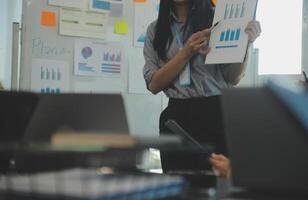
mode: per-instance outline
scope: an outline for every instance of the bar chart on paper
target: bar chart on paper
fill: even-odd
[[[236,48],[240,45],[233,43],[235,44],[228,43],[230,44],[220,44],[226,42],[235,42],[240,40],[241,32],[241,28],[234,29],[230,29],[230,28],[229,29],[222,31],[221,30],[220,37],[219,41],[222,42],[216,46],[216,49],[231,48]]]
[[[59,68],[54,69],[56,68],[41,67],[41,81],[57,81],[61,81],[61,72]],[[41,89],[41,93],[61,93],[61,89],[58,87],[59,88],[43,87]]]
[[[60,93],[69,91],[69,65],[67,62],[61,61],[48,60],[38,59],[34,59],[32,64],[31,83],[31,90],[37,92],[51,94],[58,94]]]
[[[105,51],[103,54],[103,62],[101,67],[101,71],[104,73],[108,73],[119,74],[121,71],[122,56],[120,50],[119,52],[111,51]]]
[[[217,6],[215,10],[215,14],[213,22],[215,23],[219,22],[218,26],[212,31],[210,41],[210,46],[212,49],[207,56],[205,64],[239,63],[243,62],[245,57],[248,44],[248,36],[245,32],[245,30],[249,21],[253,20],[255,15],[258,0],[219,0]]]

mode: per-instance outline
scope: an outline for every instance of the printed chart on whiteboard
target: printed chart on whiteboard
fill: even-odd
[[[98,41],[80,40],[75,41],[75,55],[74,74],[82,76],[120,76],[122,70],[123,60],[123,48],[120,44],[114,43],[107,43]]]
[[[211,34],[210,42],[211,52],[207,56],[206,60],[206,64],[229,63],[239,63],[243,62],[245,57],[248,44],[248,36],[245,32],[245,29],[249,22],[254,19],[258,0],[219,0],[215,11],[214,24],[218,23],[217,27],[214,28]]]
[[[134,2],[135,6],[134,29],[134,46],[137,47],[143,47],[144,45],[145,38],[147,29],[150,24],[158,18],[159,9],[160,1],[158,0],[150,0],[146,1],[136,1]]]
[[[31,84],[31,91],[42,93],[64,93],[69,91],[69,76],[70,78],[69,69],[69,63],[64,61],[49,60],[39,59],[35,59],[32,61]]]

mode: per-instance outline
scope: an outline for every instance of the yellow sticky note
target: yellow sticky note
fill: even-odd
[[[43,11],[41,14],[41,25],[45,26],[52,27],[56,26],[56,14],[55,12]]]
[[[115,34],[119,34],[124,35],[128,34],[128,24],[126,20],[115,20]]]

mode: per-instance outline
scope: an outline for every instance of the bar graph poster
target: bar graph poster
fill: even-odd
[[[218,26],[214,28],[211,34],[210,42],[211,52],[207,56],[206,60],[206,64],[212,64],[235,63],[241,63],[244,61],[247,49],[248,43],[248,36],[245,32],[245,29],[249,22],[254,19],[256,11],[257,5],[258,0],[219,0],[215,12],[214,20],[214,24],[219,22]]]
[[[75,49],[74,74],[81,76],[120,76],[122,70],[123,60],[123,49],[122,45],[115,43],[109,43],[97,41],[87,40],[77,40],[75,43]]]
[[[69,63],[64,61],[51,60],[35,59],[32,61],[31,84],[31,91],[42,93],[56,94],[69,92],[69,76],[70,78],[69,69]]]
[[[144,45],[145,38],[147,29],[150,24],[158,18],[160,0],[149,0],[147,1],[134,1],[135,6],[134,27],[134,46],[137,47],[143,47]]]

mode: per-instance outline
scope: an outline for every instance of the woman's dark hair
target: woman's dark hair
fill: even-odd
[[[157,53],[160,59],[164,61],[168,60],[167,59],[167,52],[173,39],[173,36],[171,26],[172,20],[170,20],[171,12],[175,12],[175,4],[173,0],[160,0],[160,8],[159,15],[156,26],[155,35],[153,43],[154,49]],[[211,27],[213,19],[214,13],[210,0],[188,0],[188,17],[186,21],[185,27],[185,31],[190,32],[185,34],[187,37],[183,39],[186,41],[191,34],[205,29]]]

